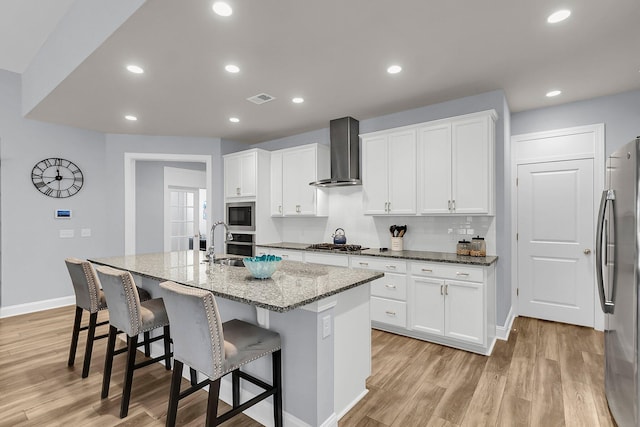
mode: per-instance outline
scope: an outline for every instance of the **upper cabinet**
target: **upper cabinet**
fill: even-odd
[[[321,144],[311,144],[298,147],[271,152],[271,216],[328,216],[328,203],[326,190],[308,185],[310,182],[329,177],[329,147]]]
[[[494,149],[495,141],[494,130],[495,112],[493,110],[425,124],[418,129],[418,213],[423,214],[439,214],[494,215],[494,192]]]
[[[225,199],[233,198],[256,197],[257,179],[257,153],[254,149],[242,152],[230,154],[224,156],[224,171]]]
[[[429,215],[493,215],[495,211],[495,183],[494,156],[496,111],[491,110],[362,135],[363,210],[366,215],[410,215],[414,214]]]
[[[416,213],[416,133],[415,128],[392,132],[379,132],[362,137],[362,168],[363,190],[363,206],[365,214],[376,215],[410,215]]]

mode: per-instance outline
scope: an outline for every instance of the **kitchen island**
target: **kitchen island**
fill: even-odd
[[[298,426],[335,426],[339,417],[345,413],[367,393],[365,382],[371,371],[371,347],[369,286],[361,286],[381,277],[382,273],[363,270],[284,261],[271,279],[262,280],[254,279],[244,267],[206,263],[204,251],[181,251],[176,252],[92,259],[93,263],[130,271],[136,278],[137,284],[147,290],[155,297],[161,297],[163,291],[157,283],[168,280],[208,290],[218,297],[217,302],[223,322],[235,318],[255,323],[280,333],[282,339],[283,383],[283,400],[285,425]],[[247,411],[247,415],[266,425],[272,425],[271,398]],[[271,382],[270,360],[257,360],[248,367],[250,373]],[[221,399],[231,402],[231,382],[223,380],[221,388]],[[242,391],[242,399],[252,398],[258,392],[249,383]]]

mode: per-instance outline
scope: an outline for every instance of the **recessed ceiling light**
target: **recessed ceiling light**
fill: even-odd
[[[133,65],[127,65],[126,69],[132,73],[136,74],[140,74],[144,73],[144,69],[137,65]]]
[[[225,66],[225,70],[231,73],[238,73],[240,70],[238,66],[231,64],[229,64]]]
[[[305,102],[304,101],[304,99],[300,97],[294,97],[292,100],[293,103],[297,103],[297,104]]]
[[[240,121],[239,118],[235,117],[231,117],[230,116],[229,121],[233,123],[238,123]]]
[[[224,2],[220,1],[214,3],[212,7],[214,12],[219,15],[225,17],[229,16],[233,13],[232,9],[230,5]]]
[[[548,97],[554,97],[560,95],[562,92],[559,90],[553,90],[546,93],[547,98]]]
[[[398,65],[392,65],[387,68],[387,72],[390,74],[394,74],[398,73],[402,71],[402,67]]]
[[[557,23],[563,21],[568,18],[571,14],[571,10],[560,10],[553,13],[547,18],[547,22],[552,24]]]
[[[138,120],[136,116],[130,115],[125,115],[124,118],[129,121],[136,121]]]

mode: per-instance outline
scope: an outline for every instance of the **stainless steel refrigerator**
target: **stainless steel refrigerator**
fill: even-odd
[[[607,160],[606,171],[607,185],[601,199],[596,240],[596,266],[601,306],[605,314],[605,386],[608,405],[619,427],[638,426],[640,422],[639,410],[640,406],[638,357],[639,347],[639,327],[638,304],[640,279],[639,262],[640,232],[640,165],[638,161],[640,153],[640,136],[612,154]]]

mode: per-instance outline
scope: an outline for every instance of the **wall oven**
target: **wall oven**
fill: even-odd
[[[231,232],[238,231],[255,231],[255,202],[235,202],[226,204],[226,222]]]
[[[225,242],[225,253],[250,257],[254,256],[255,246],[255,234],[236,233],[232,233],[233,240],[229,240]]]

